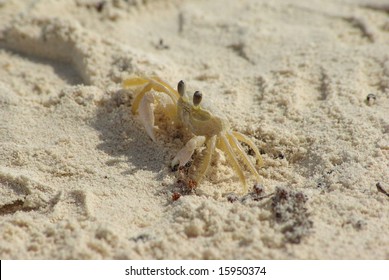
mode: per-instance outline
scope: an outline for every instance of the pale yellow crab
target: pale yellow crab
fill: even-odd
[[[216,147],[225,153],[227,160],[239,177],[244,187],[244,192],[247,192],[247,186],[244,174],[237,158],[238,158],[244,163],[259,182],[260,178],[255,166],[245,152],[239,141],[245,143],[254,151],[256,159],[256,165],[263,166],[263,161],[258,149],[252,141],[246,136],[240,133],[231,130],[229,123],[222,113],[206,104],[202,103],[202,94],[198,91],[195,92],[192,99],[187,97],[185,91],[185,85],[183,81],[178,82],[177,91],[158,77],[135,77],[124,80],[123,85],[126,88],[133,88],[136,94],[132,105],[132,114],[139,114],[140,119],[144,126],[147,133],[153,141],[157,141],[154,134],[154,107],[159,105],[169,118],[175,122],[180,123],[194,135],[177,154],[172,162],[172,167],[179,165],[184,166],[191,158],[196,149],[206,145],[204,157],[193,175],[193,180],[198,184],[207,172],[211,162],[212,156]]]

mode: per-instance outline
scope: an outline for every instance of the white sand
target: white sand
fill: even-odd
[[[383,190],[389,192],[389,8],[377,0],[365,2],[357,0],[251,1],[247,0],[187,1],[107,1],[99,13],[95,1],[42,1],[2,0],[0,7],[0,259],[7,259],[259,259],[389,259],[389,197],[376,188],[378,182]],[[193,194],[183,195],[175,202],[171,196],[176,190],[176,174],[169,169],[170,161],[185,142],[173,128],[160,123],[156,144],[151,141],[138,121],[130,112],[131,92],[120,91],[122,79],[134,74],[159,76],[173,85],[184,78],[190,91],[201,89],[205,98],[217,100],[216,107],[224,111],[234,129],[248,135],[264,154],[265,166],[259,170],[267,197],[256,201],[254,195],[241,196],[242,186],[222,153],[218,152],[207,177]],[[233,204],[227,200],[233,191],[240,197]],[[376,99],[366,103],[367,94],[374,94]],[[247,178],[252,186],[252,177],[246,172]]]

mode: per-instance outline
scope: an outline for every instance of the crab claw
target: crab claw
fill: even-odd
[[[179,93],[165,82],[157,77],[148,78],[142,77],[133,77],[123,81],[123,88],[133,88],[135,93],[135,98],[134,98],[131,111],[134,115],[138,113],[141,122],[150,138],[154,141],[156,141],[154,131],[156,128],[154,118],[154,111],[157,106],[173,121],[177,121],[177,102],[180,97]]]
[[[154,124],[155,123],[154,118],[155,101],[156,101],[154,96],[152,92],[147,92],[142,99],[139,106],[139,118],[145,129],[150,138],[154,141],[156,141],[156,139],[154,133],[154,129],[156,128]]]
[[[189,140],[186,144],[177,154],[173,160],[171,164],[172,169],[178,165],[183,166],[188,162],[189,162],[195,150],[200,147],[204,144],[206,140],[206,136],[194,136],[193,138]]]
[[[168,95],[155,92],[146,92],[144,96],[140,102],[138,111],[140,120],[150,138],[154,141],[156,141],[154,131],[157,127],[155,123],[154,113],[156,106],[163,111],[165,115],[172,119],[175,116],[176,112],[175,104]]]

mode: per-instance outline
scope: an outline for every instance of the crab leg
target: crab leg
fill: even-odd
[[[263,162],[262,156],[261,156],[259,151],[255,144],[248,138],[244,135],[238,132],[234,132],[236,131],[232,132],[233,136],[234,136],[240,141],[248,145],[254,152],[256,156],[256,164],[261,167],[264,165]]]
[[[217,136],[215,135],[208,140],[207,141],[206,146],[207,146],[205,155],[198,168],[196,172],[195,180],[197,183],[201,183],[200,182],[205,174],[206,174],[211,162],[212,158],[212,154],[213,154],[215,149]]]
[[[163,92],[169,95],[172,99],[172,100],[176,100],[172,97],[172,95],[167,88],[166,88],[162,85],[161,85],[157,83],[151,82],[141,90],[136,96],[133,102],[132,107],[132,113],[135,114],[136,114],[137,110],[142,99],[146,93],[153,89],[156,91]]]
[[[143,84],[148,82],[148,84],[141,89],[139,93],[135,96],[132,107],[132,113],[135,115],[139,107],[140,103],[144,96],[147,92],[153,89],[153,90],[167,94],[172,100],[176,104],[179,97],[179,94],[172,88],[158,78],[156,83],[153,79],[147,79],[136,77],[134,78],[128,79],[123,82],[123,86],[127,88],[130,87],[143,85]]]
[[[168,84],[158,77],[154,77],[152,78],[160,83],[172,92],[177,93],[175,89],[174,89]],[[177,96],[177,100],[179,96],[177,94],[176,98]]]
[[[238,175],[240,179],[240,180],[244,186],[244,192],[248,191],[247,190],[247,187],[244,175],[241,169],[233,151],[225,135],[221,134],[220,137],[219,144],[222,151],[225,152],[228,161],[231,165],[234,170]]]
[[[133,77],[135,78],[130,78],[123,81],[123,87],[127,88],[132,87],[139,86],[147,83],[150,80],[138,77]]]
[[[234,149],[238,152],[238,154],[246,165],[255,176],[258,181],[260,181],[260,177],[257,171],[254,166],[250,160],[247,156],[241,145],[239,143],[237,139],[231,134],[227,134],[227,135],[229,142]]]
[[[173,160],[171,164],[172,169],[173,168],[179,164],[179,166],[184,166],[191,158],[196,148],[197,148],[201,147],[204,143],[207,137],[203,136],[194,136],[193,138],[189,140],[186,144],[177,154]]]

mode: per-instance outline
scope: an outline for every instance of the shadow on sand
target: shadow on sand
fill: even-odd
[[[131,106],[131,99],[129,93],[123,90],[115,92],[106,100],[98,108],[95,119],[92,123],[93,127],[100,132],[100,138],[102,142],[97,147],[115,159],[107,161],[107,165],[114,165],[123,161],[128,163],[129,169],[123,173],[124,175],[133,174],[140,170],[148,170],[156,174],[156,179],[161,180],[169,170],[168,164],[170,161],[168,150],[163,145],[163,143],[153,142],[148,136],[142,126],[131,113],[130,104]]]

